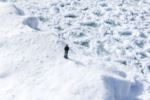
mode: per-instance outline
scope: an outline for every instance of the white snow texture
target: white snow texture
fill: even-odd
[[[150,100],[150,32],[150,0],[0,0],[0,100]],[[69,59],[64,59],[64,48],[67,43],[70,47],[69,54]]]

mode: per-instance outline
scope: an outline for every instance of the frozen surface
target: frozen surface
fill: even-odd
[[[150,0],[0,0],[0,76],[0,100],[150,100],[150,44]],[[66,43],[70,45],[69,60],[63,59],[64,47]]]

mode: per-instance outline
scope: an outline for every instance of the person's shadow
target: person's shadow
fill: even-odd
[[[77,65],[86,66],[81,62],[71,58],[68,58],[68,60],[69,60],[76,63]]]

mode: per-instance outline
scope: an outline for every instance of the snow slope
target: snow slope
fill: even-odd
[[[149,64],[150,50],[149,46],[150,42],[150,32],[149,28],[150,22],[150,2],[147,0],[137,1],[139,0],[130,0],[123,2],[119,0],[94,0],[96,1],[88,0],[87,1],[81,0],[4,0],[0,0],[0,56],[0,100],[76,100],[150,100],[150,81],[149,76],[150,62]],[[71,49],[69,53],[69,60],[63,59],[63,49],[66,43],[68,43]]]

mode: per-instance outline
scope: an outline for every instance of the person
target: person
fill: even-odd
[[[64,58],[68,59],[68,55],[69,47],[67,43],[64,49],[65,51]]]

